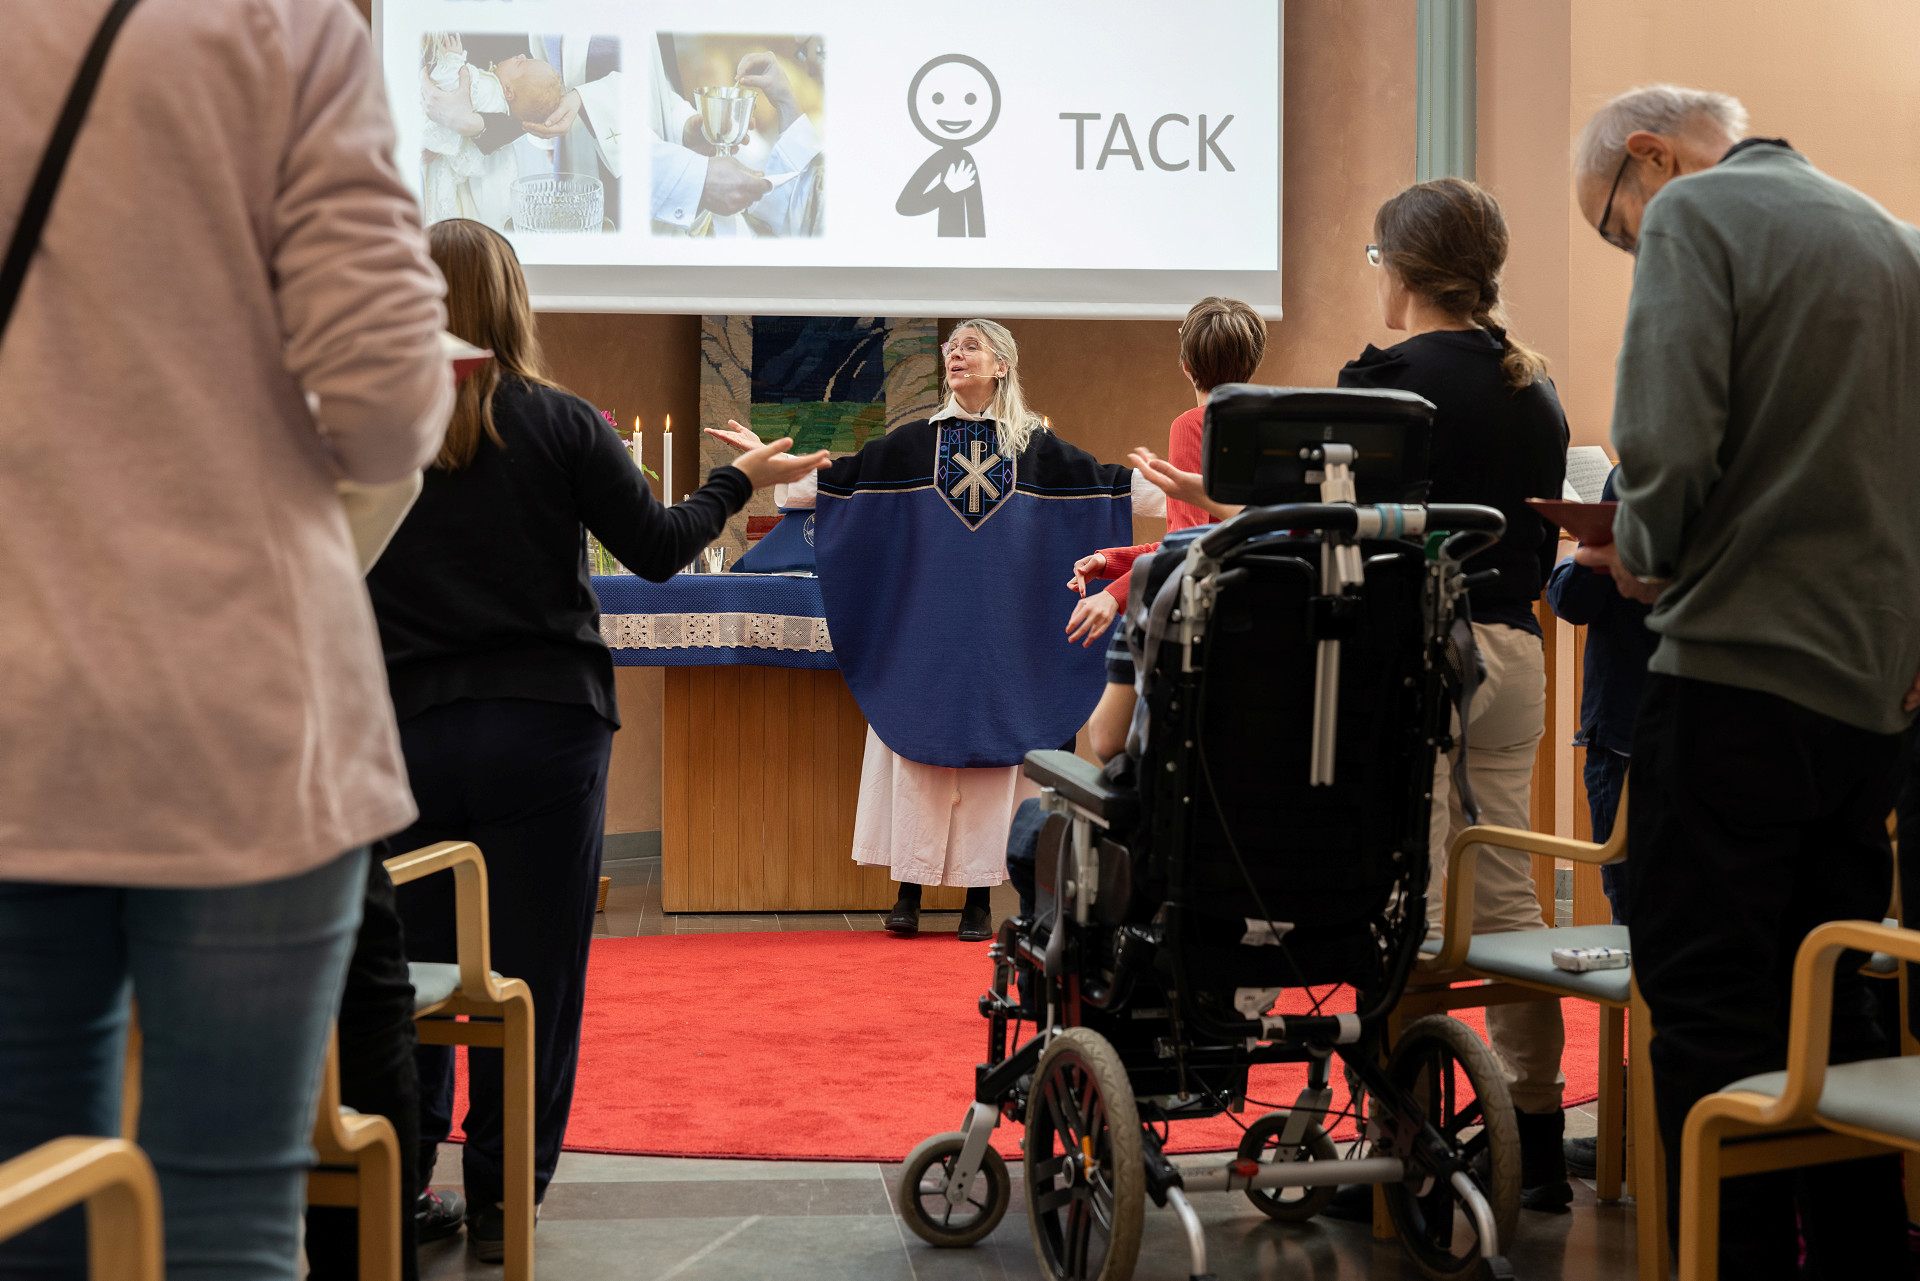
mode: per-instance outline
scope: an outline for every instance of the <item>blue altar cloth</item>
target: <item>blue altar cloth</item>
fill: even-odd
[[[601,607],[601,634],[610,647],[615,666],[765,666],[833,671],[838,665],[826,625],[819,581],[811,577],[734,574],[701,575],[684,573],[658,585],[635,575],[593,575],[592,585]]]

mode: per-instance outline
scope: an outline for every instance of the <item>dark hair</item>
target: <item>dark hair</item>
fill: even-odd
[[[1180,329],[1180,358],[1197,388],[1203,392],[1227,383],[1247,382],[1252,378],[1264,354],[1267,340],[1267,325],[1250,305],[1235,299],[1210,296],[1193,305]]]
[[[452,418],[434,466],[453,471],[471,463],[483,433],[497,445],[503,443],[493,422],[492,399],[502,371],[536,385],[554,386],[547,373],[523,273],[509,241],[484,224],[466,219],[448,219],[433,224],[426,230],[430,254],[447,283],[448,330],[461,339],[492,352],[494,358],[470,374],[458,389]]]
[[[1384,267],[1391,268],[1408,289],[1440,310],[1488,330],[1503,346],[1503,369],[1510,387],[1524,387],[1545,376],[1546,361],[1506,331],[1498,286],[1510,243],[1505,220],[1494,197],[1473,183],[1450,177],[1410,186],[1384,203],[1375,215],[1374,235]]]

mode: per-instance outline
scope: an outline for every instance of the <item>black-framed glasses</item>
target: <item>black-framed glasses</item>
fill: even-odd
[[[1382,262],[1382,254],[1378,244],[1369,243],[1365,247],[1366,258],[1370,265],[1378,268]]]
[[[1611,187],[1600,218],[1596,226],[1599,234],[1606,243],[1626,252],[1633,253],[1633,244],[1625,238],[1624,234],[1617,236],[1607,230],[1615,198],[1622,180],[1632,157],[1630,153],[1624,156]]]

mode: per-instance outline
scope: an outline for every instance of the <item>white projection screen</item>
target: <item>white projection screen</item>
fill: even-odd
[[[541,309],[833,315],[968,315],[1143,318],[1177,317],[1208,293],[1244,298],[1273,320],[1281,316],[1282,0],[1038,0],[942,5],[843,0],[375,0],[375,32],[397,129],[399,167],[420,196],[428,219],[473,217],[511,237]]]

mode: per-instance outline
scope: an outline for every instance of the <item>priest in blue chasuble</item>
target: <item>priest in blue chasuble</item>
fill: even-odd
[[[895,934],[915,934],[923,885],[967,886],[960,936],[977,942],[991,937],[990,888],[1005,879],[1005,846],[1013,810],[1032,790],[1018,770],[1026,751],[1070,746],[1105,686],[1102,648],[1069,643],[1064,630],[1077,598],[1064,585],[1073,562],[1093,549],[1132,542],[1132,515],[1162,515],[1165,495],[1130,469],[1103,463],[1054,435],[1024,403],[1013,336],[995,321],[969,320],[956,325],[942,351],[949,399],[930,420],[902,425],[775,497],[780,507],[815,507],[815,558],[836,659],[869,724],[852,849],[855,862],[888,868],[901,893],[886,925]],[[752,432],[734,423],[714,435],[739,449],[758,443]]]

